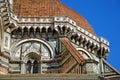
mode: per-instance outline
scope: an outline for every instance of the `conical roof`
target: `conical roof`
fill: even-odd
[[[60,0],[14,0],[14,11],[16,15],[19,15],[19,17],[45,17],[60,16],[68,16],[74,20],[85,29],[90,32],[94,34],[95,34],[95,33],[93,29],[89,23],[88,23],[86,19],[76,12],[62,3],[61,4]]]

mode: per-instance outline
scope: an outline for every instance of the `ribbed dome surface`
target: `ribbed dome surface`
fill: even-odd
[[[59,0],[13,0],[15,1],[14,4],[14,11],[16,15],[19,15],[19,17],[45,17],[60,16],[68,16],[74,20],[85,29],[90,32],[94,34],[95,34],[94,30],[93,29],[87,21],[86,19],[76,12],[60,2]]]

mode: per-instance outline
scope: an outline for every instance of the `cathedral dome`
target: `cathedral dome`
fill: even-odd
[[[91,26],[84,17],[79,14],[73,10],[62,3],[58,0],[15,0],[14,5],[14,13],[20,17],[46,17],[61,16],[67,16],[71,18],[76,21],[80,26],[81,24],[81,27],[93,34],[95,34],[95,32]]]

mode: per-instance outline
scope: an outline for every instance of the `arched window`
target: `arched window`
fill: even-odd
[[[27,73],[31,73],[31,65],[32,67],[31,63],[30,59],[27,63]]]
[[[33,73],[38,73],[38,62],[35,60],[33,64]]]

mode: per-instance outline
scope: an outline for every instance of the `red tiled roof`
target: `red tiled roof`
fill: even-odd
[[[76,50],[76,49],[67,38],[60,38],[60,40],[70,52],[80,64],[84,62],[85,60],[82,55],[81,56],[78,50]]]
[[[14,3],[14,11],[16,15],[19,15],[19,17],[45,17],[60,16],[68,16],[75,20],[75,21],[85,29],[90,32],[94,34],[95,34],[95,33],[93,29],[89,23],[88,23],[86,19],[76,12],[60,2],[59,0],[15,0]]]

